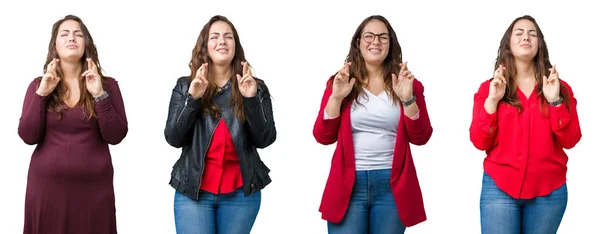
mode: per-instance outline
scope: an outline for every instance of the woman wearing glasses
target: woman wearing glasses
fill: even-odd
[[[413,162],[409,144],[422,145],[428,142],[433,130],[428,116],[424,96],[424,87],[409,70],[406,62],[402,63],[401,49],[396,34],[388,21],[383,16],[369,16],[360,24],[352,38],[350,50],[343,67],[328,80],[313,131],[316,141],[324,145],[338,143],[333,156],[331,168],[322,199],[320,210],[323,219],[328,220],[328,233],[404,233],[405,228],[417,224],[426,220],[421,192]]]

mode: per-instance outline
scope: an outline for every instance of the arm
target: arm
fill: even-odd
[[[31,145],[37,144],[43,140],[45,132],[45,126],[48,96],[41,96],[36,93],[37,87],[39,83],[39,79],[35,79],[30,84],[27,90],[22,109],[22,113],[18,127],[18,133],[20,137],[26,144]]]
[[[332,91],[331,85],[333,84],[333,75],[329,80],[323,95],[319,113],[315,122],[313,129],[313,135],[317,142],[324,145],[334,144],[337,140],[341,119],[340,115],[341,101],[334,99],[330,98]],[[338,113],[335,118],[325,118],[325,109],[327,108],[328,116]]]
[[[578,118],[577,109],[576,110],[577,101],[574,96],[571,87],[566,84],[567,83],[561,81],[567,90],[570,97],[570,104],[568,110],[565,104],[561,104],[558,106],[550,106],[549,104],[550,112],[551,128],[553,132],[561,146],[567,149],[573,148],[579,141],[582,136]]]
[[[428,113],[424,96],[424,87],[421,82],[415,79],[414,82],[414,93],[417,100],[411,104],[403,109],[405,113],[402,118],[405,123],[407,133],[409,142],[416,145],[423,145],[427,143],[431,136],[433,131],[428,114]]]
[[[496,113],[497,103],[492,103],[488,99],[490,81],[485,81],[480,87],[478,91],[474,96],[474,102],[472,120],[470,127],[470,140],[478,150],[487,150],[492,146],[497,130],[497,111]]]
[[[117,81],[111,78],[108,78],[108,91],[109,97],[100,101],[95,103],[95,108],[101,135],[105,142],[115,145],[121,142],[127,134],[128,130],[128,125],[122,96]]]
[[[251,136],[252,136],[254,145],[258,148],[265,148],[272,144],[276,139],[276,131],[273,114],[271,98],[269,91],[264,82],[258,82],[259,86],[258,91],[256,96],[251,98],[243,98],[244,112]]]
[[[187,89],[184,84],[189,82],[186,77],[181,77],[177,82],[176,86],[173,88],[169,106],[168,115],[164,132],[166,141],[172,146],[178,148],[182,147],[187,144],[186,135],[194,125],[197,118],[197,114],[201,109],[201,99],[195,100],[193,98],[187,91]]]

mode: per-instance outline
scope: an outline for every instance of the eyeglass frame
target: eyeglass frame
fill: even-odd
[[[375,34],[371,32],[364,32],[361,36],[362,39],[367,43],[371,43],[375,41],[375,38],[379,38],[380,43],[385,44],[389,43],[391,39],[391,34],[389,33],[385,33]],[[366,37],[364,36],[368,34],[373,35],[373,40],[371,41],[367,41]],[[387,41],[384,43],[380,37],[384,35],[387,35],[388,37]]]

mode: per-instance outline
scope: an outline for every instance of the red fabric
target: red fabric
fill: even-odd
[[[333,119],[324,120],[324,109],[332,92],[331,85],[333,78],[331,76],[324,93],[320,109],[313,130],[313,134],[317,142],[326,145],[337,143],[332,160],[329,176],[327,180],[319,210],[322,214],[322,219],[335,223],[341,222],[345,215],[351,195],[355,178],[356,168],[350,116],[350,105],[342,105],[341,115]],[[418,81],[414,79],[414,92],[419,110],[420,117],[414,120],[402,114],[402,118],[399,122],[392,166],[392,171],[390,180],[392,191],[400,219],[405,226],[413,226],[426,220],[426,216],[423,203],[422,195],[412,157],[409,144],[422,145],[428,141],[433,131],[430,122],[426,107],[424,95],[424,86]]]
[[[222,118],[217,125],[206,156],[205,159],[205,167],[201,183],[200,189],[215,194],[220,194],[229,193],[242,186],[243,184],[240,167],[232,138],[225,122]]]
[[[570,87],[567,83],[561,81],[570,95],[570,109],[563,104],[557,107],[549,106],[543,112],[540,107],[540,101],[546,101],[544,97],[538,97],[533,92],[528,100],[521,90],[516,91],[523,108],[523,112],[519,114],[516,108],[503,102],[499,102],[497,110],[494,114],[488,114],[483,105],[488,95],[490,82],[489,80],[482,84],[474,97],[473,119],[470,128],[470,139],[476,148],[486,151],[487,155],[484,161],[484,169],[496,183],[499,188],[514,198],[521,199],[528,199],[549,194],[566,182],[566,175],[568,158],[563,148],[568,149],[574,147],[581,137],[581,132],[576,109],[577,102]]]

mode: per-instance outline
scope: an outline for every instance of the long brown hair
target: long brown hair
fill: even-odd
[[[48,48],[48,52],[45,64],[43,70],[45,74],[47,66],[54,59],[59,57],[56,47],[56,42],[60,25],[67,20],[72,20],[78,22],[84,37],[85,45],[85,52],[80,61],[82,65],[82,69],[79,74],[81,74],[88,69],[87,66],[86,58],[91,58],[93,62],[97,64],[98,69],[102,82],[104,88],[106,89],[106,78],[102,75],[102,71],[98,56],[97,50],[90,33],[86,26],[79,17],[72,15],[68,15],[54,23],[52,29],[52,33]],[[63,100],[64,100],[70,96],[70,92],[64,80],[63,72],[60,67],[61,61],[58,65],[56,69],[57,76],[61,78],[55,89],[53,91],[49,96],[48,110],[58,113],[58,119],[61,119],[65,109]],[[82,105],[84,112],[88,114],[88,119],[96,117],[94,100],[92,95],[87,90],[85,81],[85,77],[80,76],[79,80],[80,98],[76,105],[77,106]]]
[[[352,100],[359,104],[359,96],[364,94],[363,86],[366,82],[368,75],[365,62],[360,49],[360,40],[361,40],[364,27],[370,22],[376,20],[383,22],[385,24],[390,36],[389,42],[389,49],[388,54],[383,63],[384,69],[384,76],[385,90],[389,95],[393,97],[393,101],[395,104],[399,102],[399,98],[395,95],[391,95],[389,94],[393,94],[392,73],[398,73],[400,70],[400,63],[402,63],[402,51],[395,32],[387,19],[380,15],[372,15],[363,20],[356,30],[352,38],[349,52],[346,58],[347,61],[352,63],[349,70],[350,76],[356,79],[355,83],[352,90],[345,100],[350,101]]]
[[[231,84],[231,92],[232,98],[229,105],[233,107],[233,110],[238,120],[245,122],[245,117],[243,107],[243,97],[239,89],[236,74],[243,75],[243,68],[241,64],[242,61],[246,61],[245,54],[239,38],[238,32],[234,26],[225,16],[215,15],[206,23],[202,29],[192,52],[192,57],[189,65],[191,72],[189,79],[191,80],[196,76],[196,72],[203,63],[208,63],[208,77],[206,77],[209,82],[208,86],[202,98],[202,104],[204,107],[204,111],[208,111],[212,116],[217,117],[220,115],[220,110],[214,101],[214,97],[218,91],[218,86],[214,81],[213,68],[211,70],[213,63],[209,56],[207,46],[209,39],[209,30],[213,23],[220,21],[228,24],[232,31],[235,43],[235,53],[230,65],[231,75],[229,79]],[[263,83],[257,80],[257,84],[263,84],[263,87],[266,88]]]
[[[506,91],[502,100],[510,105],[516,107],[519,112],[522,112],[523,108],[517,96],[517,86],[516,81],[517,71],[515,63],[515,58],[511,50],[510,42],[514,26],[518,21],[523,19],[531,21],[534,25],[537,32],[537,37],[539,41],[537,54],[533,59],[536,84],[535,91],[537,98],[543,97],[543,76],[549,76],[550,72],[549,69],[552,68],[552,64],[550,63],[548,49],[542,32],[538,24],[534,18],[528,15],[524,15],[515,19],[507,29],[500,43],[494,69],[495,70],[501,65],[505,66],[506,68],[504,75],[507,80]],[[564,104],[569,108],[570,95],[567,93],[569,92],[564,85],[560,82],[560,95],[563,99]],[[543,112],[548,111],[548,103],[542,100],[540,107]]]

